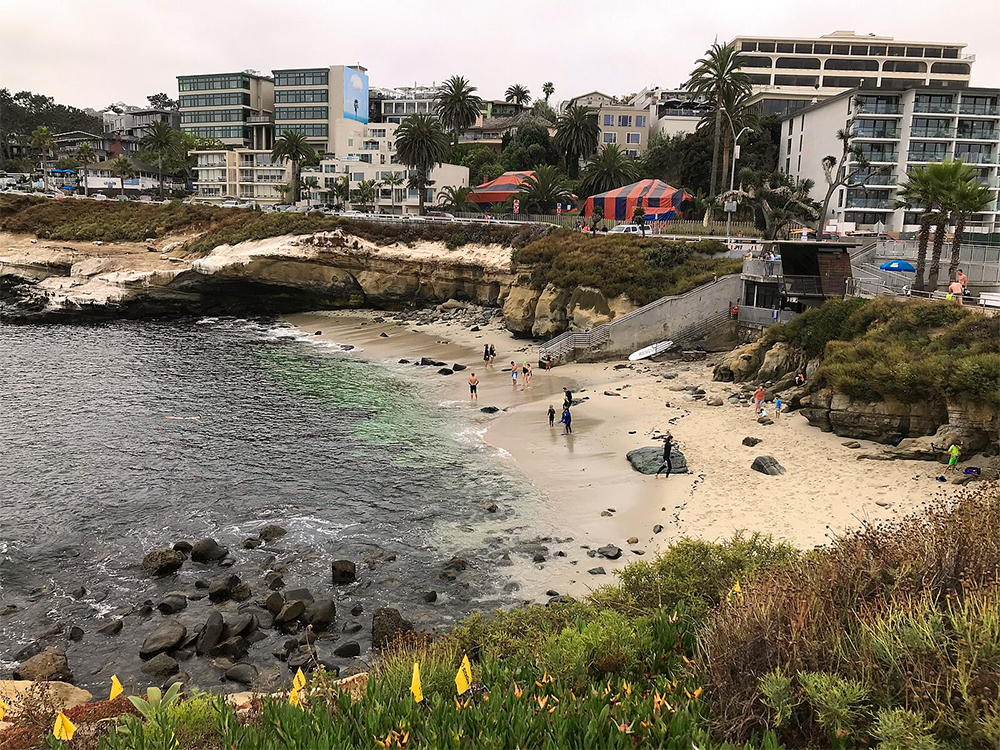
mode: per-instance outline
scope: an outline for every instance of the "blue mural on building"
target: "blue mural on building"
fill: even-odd
[[[362,71],[348,67],[344,67],[344,118],[355,120],[367,124],[369,120],[369,95],[368,91],[369,83],[368,76]]]

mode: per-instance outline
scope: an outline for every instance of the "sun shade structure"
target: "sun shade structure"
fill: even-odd
[[[646,179],[626,186],[589,197],[584,204],[584,215],[591,216],[596,206],[601,206],[606,219],[620,221],[631,221],[636,206],[640,205],[644,208],[646,222],[667,221],[694,207],[693,197],[685,190],[673,187],[659,180],[653,179]]]
[[[909,272],[915,272],[916,270],[914,266],[905,260],[891,260],[880,265],[879,268],[882,270]]]
[[[470,201],[486,208],[505,201],[511,196],[519,192],[522,184],[527,178],[534,174],[533,170],[517,171],[506,172],[495,179],[474,187],[468,197]]]

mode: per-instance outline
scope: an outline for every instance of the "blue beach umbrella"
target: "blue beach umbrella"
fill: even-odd
[[[903,260],[892,260],[884,263],[879,266],[880,270],[911,272],[915,272],[915,267],[911,264]]]

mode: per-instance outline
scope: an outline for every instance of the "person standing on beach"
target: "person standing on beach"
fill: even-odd
[[[948,463],[947,471],[952,472],[957,471],[957,465],[959,458],[961,447],[961,443],[955,442],[948,449],[949,460]]]
[[[763,409],[763,403],[766,395],[764,387],[761,384],[754,393],[755,412],[755,416],[759,416]]]
[[[494,346],[491,343],[488,348],[489,363],[492,368],[492,366],[496,356],[496,351]]]
[[[563,406],[564,410],[568,410],[572,406],[573,396],[572,392],[566,387],[563,387],[564,395],[564,402]]]
[[[666,470],[666,474],[665,478],[669,478],[672,468],[670,453],[672,448],[675,444],[673,440],[672,434],[668,432],[664,441],[663,459],[660,467],[654,476],[654,479],[658,477],[661,471]]]
[[[555,422],[555,415],[556,413],[554,407],[550,404],[548,408],[548,412],[547,412],[549,427],[552,428]]]
[[[490,362],[489,345],[484,345],[484,359],[483,357],[484,365],[484,369],[488,369]]]
[[[468,380],[468,382],[470,389],[470,400],[478,401],[478,395],[477,391],[479,380],[474,372],[473,372]]]
[[[530,364],[525,360],[522,367],[523,385],[525,389],[530,387],[532,373]]]
[[[562,420],[561,418],[560,422],[565,425],[565,429],[564,434],[571,434],[572,432],[571,424],[572,420],[570,409],[566,408],[563,413]]]
[[[782,405],[782,401],[780,396],[776,396],[775,401],[775,420],[779,417],[781,410]]]
[[[547,351],[544,356],[545,371],[550,371],[552,364],[552,357],[551,352]]]
[[[515,390],[517,386],[518,373],[518,369],[515,362],[511,360],[511,369],[512,385]]]

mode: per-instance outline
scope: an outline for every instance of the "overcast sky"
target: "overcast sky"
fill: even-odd
[[[501,98],[509,83],[523,83],[536,96],[547,79],[555,84],[554,102],[595,89],[621,95],[652,85],[672,87],[684,82],[694,63],[715,38],[725,42],[739,34],[813,37],[840,29],[891,36],[903,41],[966,42],[966,53],[977,55],[972,71],[972,85],[1000,87],[1000,0],[757,0],[692,0],[676,3],[659,0],[635,0],[625,3],[602,0],[519,0],[485,3],[474,0],[281,0],[131,0],[0,0],[0,87],[43,93],[71,106],[101,108],[116,100],[144,106],[146,95],[162,91],[177,97],[176,75],[319,66],[362,63],[368,70],[372,87],[436,83],[453,74],[466,75],[486,98]]]

